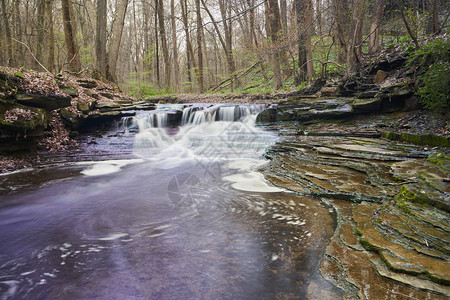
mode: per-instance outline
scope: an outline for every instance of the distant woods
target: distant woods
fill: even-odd
[[[154,93],[224,91],[251,91],[258,88],[276,89],[313,80],[334,73],[350,73],[357,71],[364,56],[376,54],[385,44],[412,41],[417,48],[421,37],[447,31],[449,12],[449,0],[180,0],[0,0],[1,17],[0,36],[0,65],[54,72],[66,71],[76,75],[93,77],[116,82],[125,90],[140,96]]]

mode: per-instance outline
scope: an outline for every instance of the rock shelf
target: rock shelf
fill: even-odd
[[[336,136],[323,130],[321,135],[301,135],[290,137],[270,149],[266,156],[272,160],[265,172],[266,178],[276,185],[293,191],[299,194],[315,197],[332,206],[336,210],[338,224],[335,234],[327,248],[321,264],[321,272],[324,277],[346,292],[345,299],[400,299],[447,299],[450,295],[450,231],[449,220],[450,186],[447,179],[450,167],[450,156],[440,153],[431,153],[415,146],[394,143],[383,139],[363,137]]]

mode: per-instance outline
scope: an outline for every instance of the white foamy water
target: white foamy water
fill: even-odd
[[[172,168],[187,162],[197,162],[205,164],[212,163],[221,163],[243,158],[260,159],[266,149],[276,141],[276,136],[255,126],[256,114],[265,107],[260,105],[252,105],[241,106],[237,105],[227,106],[214,105],[209,107],[188,107],[184,109],[179,130],[175,133],[171,133],[166,128],[154,127],[151,118],[137,117],[139,121],[148,120],[146,124],[139,124],[139,131],[136,135],[134,143],[134,153],[140,157],[154,161],[158,167],[166,169]]]
[[[80,172],[87,176],[96,176],[109,174],[114,173],[120,171],[122,167],[126,166],[126,165],[139,163],[145,161],[142,159],[133,159],[129,160],[116,160],[100,161],[96,161],[80,162],[76,164],[83,165],[91,165],[90,167]]]

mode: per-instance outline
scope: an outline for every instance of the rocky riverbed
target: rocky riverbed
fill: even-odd
[[[271,148],[267,155],[271,160],[271,164],[265,171],[266,178],[276,185],[296,192],[301,195],[313,197],[334,207],[337,214],[337,229],[324,254],[320,269],[323,276],[345,291],[347,299],[445,299],[450,296],[449,231],[450,188],[449,180],[450,158],[447,150],[431,152],[429,148],[400,143],[378,138],[369,125],[356,131],[353,125],[331,125],[322,123],[309,126],[287,125],[279,132],[287,132],[289,137],[284,141]],[[320,129],[320,134],[311,136],[306,132]]]

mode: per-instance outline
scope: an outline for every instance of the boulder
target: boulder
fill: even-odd
[[[264,110],[259,113],[256,119],[256,122],[276,122],[277,120],[277,111],[276,107],[270,107]]]
[[[116,102],[97,102],[95,103],[95,107],[96,109],[105,110],[109,110],[122,107],[121,106],[121,104]]]
[[[413,94],[413,88],[410,84],[412,79],[408,78],[403,78],[399,80],[394,78],[385,80],[382,84],[380,91],[376,96],[383,99],[390,98],[396,98],[410,96]]]
[[[376,74],[374,75],[373,82],[375,84],[380,84],[386,79],[387,75],[387,73],[381,70],[378,70]]]
[[[358,112],[365,113],[375,113],[380,111],[381,107],[381,100],[379,99],[368,99],[366,100],[356,100],[350,105],[352,106],[354,111],[360,113]]]
[[[61,91],[62,91],[73,98],[78,97],[79,95],[77,88],[73,86],[69,85],[60,85],[59,87]]]
[[[323,87],[320,91],[321,95],[324,97],[336,97],[340,95],[340,88],[337,86],[333,86],[331,87]]]
[[[50,120],[49,113],[44,109],[40,108],[28,107],[6,101],[0,101],[0,140],[7,138],[26,138],[30,136],[41,136],[43,132],[48,126],[49,118]]]
[[[177,110],[173,112],[169,112],[167,116],[168,118],[168,124],[171,125],[176,126],[182,123],[181,122],[183,112],[181,110]]]
[[[68,125],[71,129],[76,129],[80,128],[82,124],[81,119],[77,114],[72,112],[65,108],[61,108],[60,110],[60,114],[64,123]]]
[[[81,86],[88,89],[95,88],[99,85],[98,84],[96,81],[92,80],[78,79],[77,82]]]
[[[78,101],[77,104],[77,109],[84,113],[88,113],[91,109],[91,106],[87,103],[83,101]]]
[[[71,96],[54,95],[50,95],[42,96],[44,95],[30,94],[20,93],[15,95],[16,101],[22,105],[34,107],[43,108],[49,111],[62,108],[67,107],[71,105]]]

